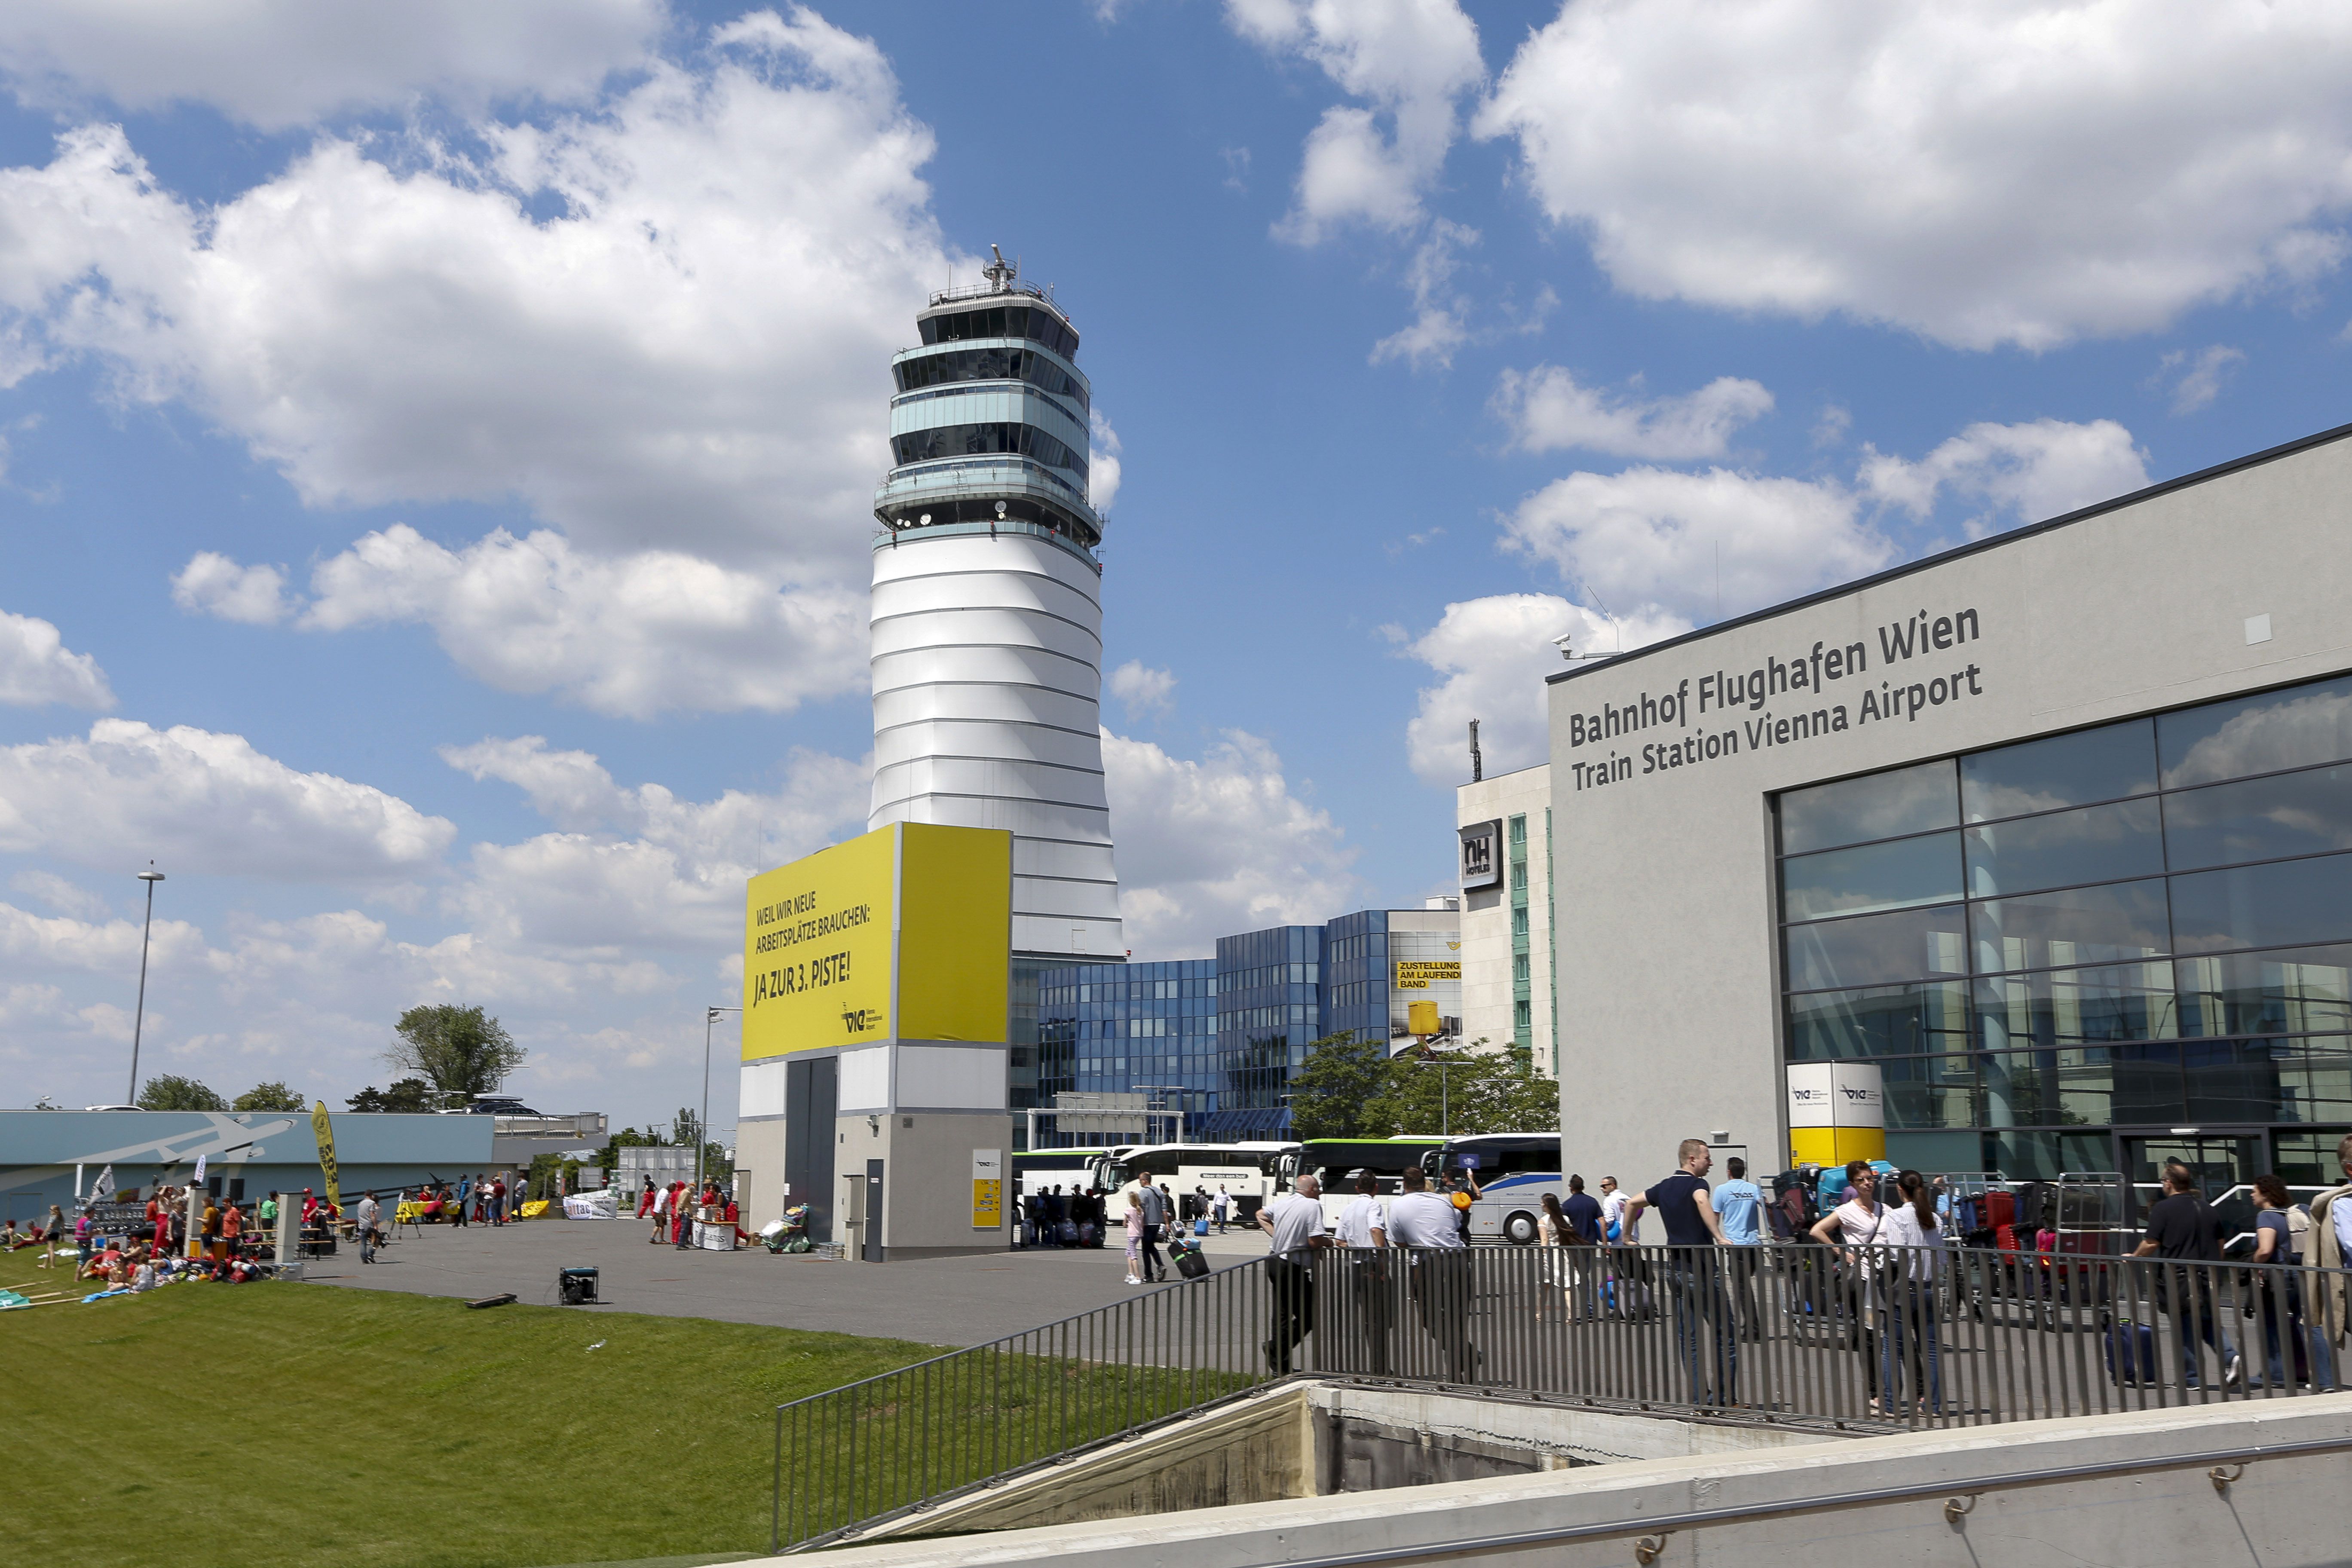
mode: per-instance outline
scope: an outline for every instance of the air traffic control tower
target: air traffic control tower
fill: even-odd
[[[1037,961],[1120,960],[1124,954],[1099,731],[1101,521],[1088,499],[1088,381],[1075,364],[1079,335],[1048,291],[1017,280],[1017,266],[998,255],[979,286],[934,294],[918,317],[921,344],[896,355],[890,428],[895,465],[877,492],[871,629],[876,773],[869,829],[903,822],[1009,829],[1013,837],[1013,949],[1016,1047],[1025,994],[1032,1017]]]

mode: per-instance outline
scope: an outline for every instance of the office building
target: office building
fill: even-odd
[[[1036,1104],[1050,1107],[1058,1093],[1147,1094],[1149,1104],[1185,1115],[1188,1137],[1215,1105],[1220,1086],[1216,962],[1208,958],[1162,962],[1058,966],[1041,973]],[[1040,1117],[1040,1138],[1087,1142],[1049,1117]]]
[[[1465,1040],[1528,1049],[1538,1075],[1557,1077],[1558,997],[1553,984],[1553,934],[1556,916],[1550,837],[1550,768],[1541,764],[1458,786],[1456,794],[1461,861],[1461,1029]]]
[[[1612,1089],[1563,1097],[1563,1122],[1583,1168],[1618,1169],[1635,1185],[1667,1169],[1686,1135],[1746,1145],[1769,1169],[1790,1153],[1790,1068],[1836,1063],[1882,1082],[1887,1157],[1927,1171],[1999,1171],[2014,1179],[2112,1171],[2146,1184],[2168,1157],[2187,1159],[2216,1193],[2273,1169],[2294,1184],[2332,1180],[2332,1150],[2352,1123],[2352,449],[2348,426],[1552,678],[1548,689],[1559,905],[1577,910],[1573,941],[1557,931],[1563,1082]]]

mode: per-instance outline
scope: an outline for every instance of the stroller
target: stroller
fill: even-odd
[[[804,1253],[813,1250],[814,1243],[808,1233],[809,1207],[802,1203],[788,1208],[782,1217],[763,1226],[760,1233],[761,1239],[771,1254]]]

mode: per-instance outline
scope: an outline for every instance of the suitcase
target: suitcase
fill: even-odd
[[[2157,1366],[2155,1336],[2152,1326],[2141,1324],[2114,1324],[2106,1331],[2105,1357],[2110,1378],[2118,1385],[2152,1385],[2161,1382]]]
[[[1197,1279],[1206,1277],[1211,1269],[1203,1252],[1194,1247],[1186,1247],[1174,1254],[1174,1260],[1179,1272],[1187,1279]]]
[[[1209,1233],[1209,1221],[1204,1217],[1194,1220],[1192,1234],[1196,1237],[1205,1237]]]

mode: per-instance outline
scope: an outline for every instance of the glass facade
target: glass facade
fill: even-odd
[[[1328,926],[1293,924],[1218,939],[1216,966],[1219,978],[1218,1040],[1220,1061],[1220,1098],[1211,1133],[1218,1142],[1286,1137],[1290,1113],[1284,1098],[1293,1071],[1304,1064],[1308,1045],[1324,1034],[1324,982]]]
[[[2063,1170],[2137,1170],[2159,1137],[2190,1131],[2241,1139],[2263,1169],[2296,1170],[2352,1126],[2352,679],[2335,679],[1785,793],[1777,799],[1786,1052],[1792,1060],[1872,1058],[1885,1072],[1890,1158],[1912,1142],[1949,1157],[1953,1134],[1974,1134],[1985,1166],[2015,1177],[2049,1177]]]
[[[1126,1092],[1141,1086],[1184,1090],[1188,1138],[1194,1136],[1220,1089],[1217,1032],[1218,977],[1213,959],[1152,963],[1060,964],[1042,969],[1039,983],[1037,1105],[1051,1105],[1056,1091]],[[1040,1118],[1040,1137],[1057,1139],[1051,1117]]]

